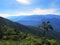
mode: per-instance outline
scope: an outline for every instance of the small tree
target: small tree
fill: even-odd
[[[43,36],[45,36],[47,31],[52,30],[53,30],[53,28],[49,21],[45,22],[42,22],[41,30],[43,30]]]

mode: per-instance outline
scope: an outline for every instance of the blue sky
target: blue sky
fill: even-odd
[[[41,15],[51,14],[55,14],[60,15],[60,0],[0,0],[0,16],[4,17],[9,16],[21,16],[21,15],[25,16],[28,15],[26,16],[31,15],[39,15],[43,14]]]

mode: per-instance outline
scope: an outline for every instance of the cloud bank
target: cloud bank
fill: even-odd
[[[13,16],[24,16],[37,15],[42,15],[53,14],[60,15],[60,12],[55,12],[58,10],[56,9],[44,9],[36,8],[30,11],[22,12],[17,12],[14,14],[0,14],[0,16],[4,17]]]
[[[45,9],[36,8],[36,9],[30,11],[24,12],[17,12],[17,15],[21,15],[19,16],[24,15],[22,16],[27,15],[41,15],[52,14],[58,14],[58,12],[56,12],[56,9],[47,9],[43,10]]]

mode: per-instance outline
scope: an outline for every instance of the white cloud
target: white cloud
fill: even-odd
[[[24,15],[22,16],[27,15],[41,15],[52,14],[57,14],[56,9],[44,9],[46,10],[43,9],[37,8],[31,11],[23,12],[17,12],[17,15]]]
[[[60,12],[57,12],[54,14],[59,15],[60,15]]]
[[[11,16],[9,14],[0,14],[0,17],[4,17]]]
[[[0,14],[1,17],[5,17],[12,16],[25,16],[36,15],[40,15],[53,14],[60,15],[60,12],[55,12],[58,10],[56,9],[43,9],[37,8],[35,9],[30,11],[24,12],[17,12],[14,14]]]
[[[33,10],[34,14],[52,14],[56,12],[56,9],[44,9],[46,10],[43,9],[37,8]]]
[[[26,5],[30,4],[30,0],[15,0],[21,4],[26,4]]]

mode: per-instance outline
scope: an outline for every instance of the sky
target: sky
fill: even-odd
[[[42,15],[53,14],[60,15],[60,0],[0,0],[0,16],[4,17],[11,16],[23,16],[36,15]]]

